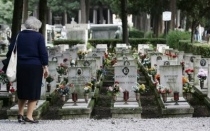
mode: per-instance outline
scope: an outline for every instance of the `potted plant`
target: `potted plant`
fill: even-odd
[[[51,88],[51,84],[50,84],[53,80],[54,82],[54,77],[50,75],[46,78],[46,82],[48,83],[47,86],[47,92],[50,92]]]

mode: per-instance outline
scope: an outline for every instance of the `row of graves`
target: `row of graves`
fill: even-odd
[[[162,115],[166,117],[173,117],[186,116],[191,117],[194,112],[194,108],[190,105],[188,101],[192,98],[192,93],[196,93],[201,96],[204,96],[204,100],[208,107],[210,104],[210,87],[209,82],[210,78],[209,78],[210,66],[210,58],[203,58],[199,55],[194,55],[189,53],[185,53],[182,51],[175,50],[163,44],[158,44],[155,50],[151,48],[148,44],[142,44],[138,46],[138,51],[141,55],[139,61],[147,72],[149,77],[151,77],[151,80],[156,87],[160,97],[162,105]]]
[[[141,118],[142,108],[140,100],[140,95],[141,91],[145,91],[145,85],[139,85],[137,79],[138,75],[137,71],[138,69],[138,65],[137,60],[133,51],[125,44],[117,44],[115,48],[116,61],[117,62],[113,64],[114,72],[114,80],[115,82],[113,87],[109,87],[108,91],[112,90],[113,100],[111,105],[111,109],[112,117],[115,118]]]
[[[107,92],[113,96],[111,109],[112,117],[119,118],[126,118],[141,117],[142,108],[140,103],[140,99],[136,100],[135,94],[132,87],[137,85],[137,62],[133,56],[133,52],[124,44],[117,44],[114,55],[108,55],[107,50],[107,44],[98,44],[96,48],[89,52],[85,51],[84,47],[78,45],[70,49],[64,47],[64,51],[58,53],[58,49],[50,51],[49,63],[49,69],[51,74],[59,78],[61,74],[56,74],[58,73],[58,69],[64,66],[68,67],[66,72],[67,76],[63,76],[63,78],[67,78],[67,90],[70,89],[70,93],[69,98],[65,101],[63,107],[59,110],[59,114],[62,119],[77,118],[90,118],[91,113],[93,109],[95,102],[99,93],[100,88],[105,88],[107,87],[102,87],[103,79],[106,71],[105,70],[104,63],[106,56],[113,60],[114,58],[118,62],[111,66],[114,67],[114,85],[107,88]],[[58,86],[55,90],[59,92],[60,88]],[[59,63],[63,63],[61,65],[57,67]],[[55,82],[55,84],[53,87],[57,85]],[[60,94],[63,96],[63,93]]]

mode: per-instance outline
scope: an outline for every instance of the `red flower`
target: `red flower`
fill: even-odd
[[[173,58],[176,58],[178,56],[176,55],[172,55]]]
[[[15,92],[15,90],[13,86],[10,90],[11,93]]]
[[[184,63],[184,62],[180,62],[180,63],[183,67]]]
[[[115,84],[119,84],[119,82],[117,81],[115,81]]]
[[[194,72],[194,70],[192,69],[186,69],[185,72],[186,73],[188,74]]]
[[[68,60],[66,57],[64,60],[63,58],[63,62],[67,62]]]

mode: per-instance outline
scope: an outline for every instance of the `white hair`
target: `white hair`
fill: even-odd
[[[27,20],[26,20],[24,25],[26,29],[33,29],[37,30],[41,28],[42,22],[35,17],[34,16],[30,16],[30,18],[29,16]]]

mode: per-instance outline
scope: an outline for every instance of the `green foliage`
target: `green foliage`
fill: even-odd
[[[88,50],[94,48],[90,43],[87,43],[87,48]]]
[[[189,32],[175,31],[169,31],[168,35],[166,37],[166,42],[168,46],[169,44],[170,48],[175,48],[176,50],[179,46],[179,40],[190,40],[190,36],[191,37]]]
[[[152,31],[149,31],[145,33],[144,38],[152,38],[154,34]]]
[[[80,44],[85,43],[81,40],[65,40],[61,39],[63,40],[55,40],[53,43],[54,45],[67,44],[70,46],[73,46],[77,44]]]
[[[4,24],[11,25],[12,21],[13,13],[13,0],[10,0],[6,1],[0,1],[0,24]]]
[[[66,0],[48,0],[48,6],[52,11],[53,12],[58,15],[58,14],[62,14],[62,12],[66,11],[68,15],[73,16],[71,17],[75,17],[76,14],[80,7],[79,0],[70,0],[72,1]]]
[[[131,29],[129,32],[129,38],[143,38],[144,36],[144,32],[142,31],[140,31],[136,29]]]

